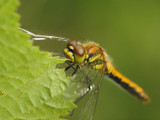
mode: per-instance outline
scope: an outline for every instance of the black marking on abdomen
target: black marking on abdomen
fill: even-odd
[[[118,76],[114,76],[114,75],[110,73],[111,74],[108,74],[106,75],[117,83],[122,87],[128,91],[130,93],[143,101],[143,100],[147,99],[145,97],[141,95],[142,94],[138,92],[137,93],[136,88],[129,86],[129,84],[124,82],[122,82],[122,79],[117,77]]]

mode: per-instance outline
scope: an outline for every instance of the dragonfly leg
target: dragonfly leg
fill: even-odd
[[[66,71],[72,67],[75,71],[75,68],[72,66],[75,64],[69,64],[69,66],[65,68],[65,72]]]
[[[77,65],[75,70],[72,74],[72,76],[76,73],[79,68],[79,65]]]
[[[76,73],[79,68],[79,65],[76,66],[76,68],[72,66],[75,65],[74,63],[72,64],[67,61],[65,61],[69,66],[64,70],[66,71],[71,68],[73,68],[74,72],[73,71],[72,76]]]
[[[74,63],[72,65],[69,61],[65,61],[69,66],[64,70],[66,71],[71,68],[74,70],[75,70],[77,69],[73,67]]]

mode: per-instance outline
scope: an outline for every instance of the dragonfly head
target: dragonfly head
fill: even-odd
[[[65,49],[64,48],[64,53],[68,59],[69,58],[73,63],[80,63],[84,62],[85,58],[85,53],[86,53],[85,49],[82,45],[78,44],[79,43],[75,40],[72,40],[68,42]]]

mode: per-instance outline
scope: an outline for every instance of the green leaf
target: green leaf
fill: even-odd
[[[67,101],[63,96],[63,93],[67,86],[70,81],[66,76],[63,69],[56,69],[56,65],[60,63],[64,62],[64,60],[59,60],[56,56],[55,58],[51,57],[49,53],[45,52],[40,52],[38,48],[32,46],[32,42],[28,40],[30,36],[28,36],[18,29],[19,27],[18,20],[19,22],[19,16],[15,12],[19,3],[18,4],[18,0],[0,0],[0,60],[0,120],[21,120],[25,119],[30,120],[51,120],[60,120],[59,116],[65,116],[68,112],[66,111],[72,110],[74,106],[71,101]]]

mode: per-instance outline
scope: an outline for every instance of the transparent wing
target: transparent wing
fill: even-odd
[[[63,51],[65,46],[66,46],[67,41],[69,41],[69,39],[61,37],[54,36],[42,35],[36,34],[29,31],[25,29],[21,28],[18,28],[21,30],[29,35],[30,35],[30,39],[33,41],[33,45],[38,46],[39,46],[40,50],[45,51],[51,52],[52,56],[57,56],[64,57]]]
[[[97,101],[98,97],[99,90],[98,90],[95,88],[87,94],[86,95],[83,99],[76,104],[77,106],[77,107],[73,112],[73,113],[69,118],[69,120],[91,120],[93,119],[93,115]]]
[[[81,69],[80,72],[76,78],[74,79],[79,81],[81,82],[77,82],[77,83],[79,87],[75,88],[75,89],[77,93],[81,93],[82,92],[78,98],[75,102],[77,106],[77,108],[72,111],[71,115],[67,117],[70,120],[92,120],[95,110],[98,98],[100,86],[103,78],[104,73],[100,74],[99,74],[100,72],[96,70],[92,69]],[[88,85],[87,83],[83,83],[89,78],[93,83],[89,85],[90,86],[90,90],[89,90]],[[88,88],[89,91],[88,92],[87,89]],[[71,88],[72,90],[74,89],[72,88]],[[81,77],[79,76],[82,75]],[[87,94],[82,94],[85,93]],[[87,74],[87,78],[86,76]],[[78,103],[77,101],[78,99]]]
[[[55,40],[55,39],[59,41],[68,41],[70,40],[62,37],[53,36],[45,35],[41,35],[33,33],[25,29],[21,28],[18,28],[23,31],[32,37],[32,40],[45,40],[50,39],[51,40]]]
[[[66,92],[64,92],[68,94],[68,96],[71,95],[71,100],[73,97],[73,95],[77,97],[74,97],[78,99],[81,97],[90,90],[87,89],[91,89],[88,87],[94,85],[94,81],[97,77],[98,76],[98,72],[96,70],[92,69],[87,69],[84,67],[80,69],[79,69],[74,76],[73,76],[69,85],[67,88]],[[66,75],[67,73],[67,75],[70,74],[69,76],[71,76],[73,72],[74,71],[70,69],[70,71],[67,71]],[[61,64],[64,66],[66,65]],[[59,65],[58,68],[60,68]]]

